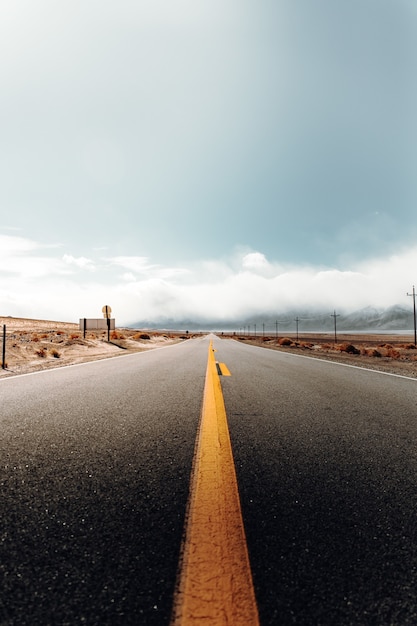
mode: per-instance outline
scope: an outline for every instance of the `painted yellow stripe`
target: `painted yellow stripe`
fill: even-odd
[[[226,364],[222,363],[219,363],[219,366],[221,371],[221,375],[226,376],[231,376],[231,374],[228,368],[227,368]]]
[[[260,626],[249,561],[228,427],[222,391],[212,347],[210,342],[205,385],[202,415],[196,447],[187,521],[180,576],[174,607],[172,626],[230,625],[237,626]]]

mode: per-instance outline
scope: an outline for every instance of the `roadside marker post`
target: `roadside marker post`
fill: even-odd
[[[104,305],[102,309],[102,310],[104,317],[107,321],[107,337],[108,343],[110,340],[110,321],[112,309],[109,305]]]
[[[2,354],[2,369],[6,369],[5,354],[6,356],[6,326],[4,323],[3,328],[3,335]]]

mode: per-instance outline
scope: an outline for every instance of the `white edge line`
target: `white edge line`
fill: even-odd
[[[122,353],[116,356],[106,357],[91,360],[80,363],[74,363],[60,366],[58,365],[54,367],[18,374],[12,374],[4,377],[0,376],[0,384],[4,381],[29,376],[49,373],[53,371],[57,371],[81,366],[85,366],[103,361],[108,361],[116,359],[136,356],[159,350],[165,349],[184,344],[172,344],[165,346],[161,346],[131,353],[125,354]]]
[[[312,357],[305,355],[292,354],[285,352],[285,354],[289,354],[290,356],[308,359],[324,362],[329,364],[347,367],[380,374],[401,378],[408,380],[412,380],[417,382],[417,378],[412,377],[393,373],[357,365],[342,363],[328,359],[321,358],[317,357]]]

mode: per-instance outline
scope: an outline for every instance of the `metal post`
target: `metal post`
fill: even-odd
[[[5,354],[6,356],[6,326],[4,323],[3,328],[3,337],[2,356],[2,369],[6,369]]]

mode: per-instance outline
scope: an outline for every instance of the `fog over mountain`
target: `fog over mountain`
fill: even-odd
[[[299,331],[314,332],[333,332],[336,314],[336,326],[338,331],[412,331],[414,327],[413,307],[405,307],[396,305],[386,308],[378,308],[370,306],[345,314],[336,311],[314,310],[294,310],[283,312],[277,316],[259,315],[245,319],[239,319],[234,321],[218,319],[208,320],[177,319],[163,318],[156,320],[140,320],[128,326],[142,328],[154,328],[200,330],[220,330],[231,331],[240,333],[273,334],[277,332],[281,335],[286,332],[295,332],[298,324]]]

